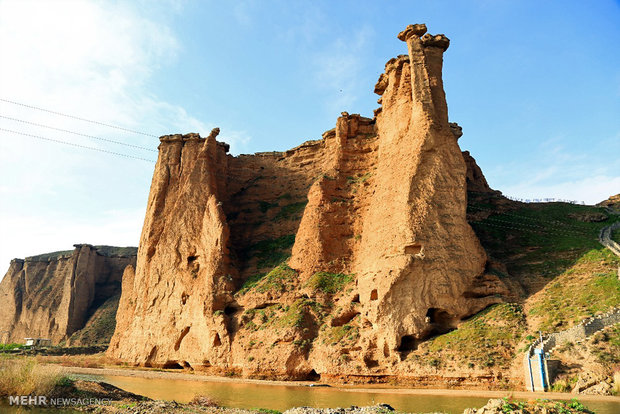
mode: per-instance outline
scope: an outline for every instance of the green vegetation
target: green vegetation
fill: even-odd
[[[31,358],[7,358],[0,360],[0,397],[6,397],[12,395],[51,395],[60,388],[72,385],[72,381],[66,377],[61,369],[55,366],[43,366],[38,364],[37,361]]]
[[[372,172],[368,172],[358,177],[353,177],[351,176],[347,177],[347,182],[350,184],[360,184],[365,183],[371,176],[372,178]]]
[[[499,214],[493,214],[486,218],[471,223],[486,250],[492,257],[508,264],[510,273],[515,273],[524,278],[539,277],[553,278],[566,270],[583,254],[592,249],[599,249],[598,236],[600,229],[609,223],[605,222],[590,222],[580,221],[572,217],[595,213],[605,213],[605,209],[562,203],[545,203],[541,204],[527,204],[518,209]],[[495,208],[487,202],[474,202],[475,194],[470,193],[469,214],[481,214]],[[515,251],[522,253],[515,258]]]
[[[553,414],[574,414],[578,413],[593,414],[595,413],[589,410],[580,402],[576,399],[572,399],[568,402],[562,401],[555,401],[543,399],[538,399],[534,401],[515,401],[510,397],[504,397],[501,409],[503,413],[508,414],[514,412],[546,413]]]
[[[244,329],[255,331],[271,328],[300,328],[305,327],[315,319],[320,321],[324,316],[323,307],[318,303],[309,299],[302,298],[297,300],[291,306],[283,306],[279,304],[269,306],[263,309],[249,309],[244,312],[241,322]],[[310,345],[309,341],[303,342],[296,344],[301,347],[306,347]],[[254,346],[256,342],[250,340],[250,346]],[[314,318],[310,317],[313,313]]]
[[[326,327],[324,331],[322,342],[325,344],[334,345],[341,344],[339,345],[354,344],[359,337],[359,327],[351,324],[345,324],[345,325],[334,327]]]
[[[280,327],[293,327],[300,328],[304,325],[305,317],[312,308],[316,312],[320,312],[320,305],[312,300],[306,299],[299,299],[290,306],[285,308],[284,314],[279,318],[278,323]]]
[[[616,324],[596,333],[590,340],[591,344],[590,349],[600,363],[609,366],[614,366],[620,364],[620,325]]]
[[[349,283],[353,281],[353,276],[345,274],[339,273],[318,272],[311,276],[307,283],[307,285],[316,291],[317,290],[330,294],[336,293],[340,291]]]
[[[296,219],[300,218],[299,214],[303,212],[307,204],[307,200],[282,206],[280,210],[273,219],[279,221],[291,219]]]
[[[249,277],[237,294],[242,295],[252,289],[260,293],[264,293],[268,291],[276,292],[280,292],[284,291],[286,286],[295,280],[297,273],[286,264],[286,262],[282,262],[272,270],[265,274],[259,274]]]
[[[114,256],[120,256],[124,257],[135,256],[137,255],[137,247],[117,247],[113,246],[99,245],[94,247],[97,251],[97,253],[103,256],[109,257]]]
[[[271,203],[264,201],[259,201],[259,208],[262,213],[266,213],[269,209],[274,208],[279,206],[280,205],[276,202],[277,203]]]
[[[26,257],[25,260],[36,261],[46,261],[50,259],[57,259],[62,256],[66,256],[70,255],[75,251],[73,250],[66,250],[64,251],[59,251],[47,253],[39,255]]]
[[[118,307],[121,293],[109,298],[97,308],[93,314],[89,318],[82,329],[73,333],[68,341],[72,344],[87,345],[108,344],[114,332],[116,325],[116,314]]]
[[[454,357],[470,364],[469,366],[490,367],[494,366],[507,367],[510,363],[515,353],[515,348],[521,339],[526,326],[524,314],[520,305],[512,303],[503,303],[492,306],[461,323],[458,329],[443,335],[438,336],[420,345],[419,351],[441,360]]]
[[[0,344],[0,352],[13,350],[18,349],[22,349],[26,348],[25,345],[14,343],[10,343],[8,344]]]
[[[612,231],[611,235],[611,239],[617,243],[620,243],[620,228]]]
[[[573,267],[559,276],[553,281],[547,285],[544,295],[540,295],[532,306],[529,314],[541,318],[539,329],[548,332],[561,330],[599,312],[604,312],[620,303],[620,282],[617,277],[616,270],[620,263],[620,259],[607,249],[601,248],[591,250],[579,258]]]
[[[258,260],[257,265],[257,269],[262,269],[273,268],[288,258],[290,254],[290,250],[293,245],[295,240],[295,234],[290,234],[274,239],[269,239],[258,242],[248,248],[244,253],[246,256],[256,256]]]

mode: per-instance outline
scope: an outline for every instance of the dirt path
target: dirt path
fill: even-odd
[[[559,400],[569,400],[576,397],[581,401],[600,401],[620,403],[620,397],[614,396],[584,395],[578,395],[567,393],[535,393],[523,391],[504,391],[449,389],[422,389],[400,388],[388,388],[384,386],[345,386],[335,385],[330,387],[338,391],[367,393],[390,394],[433,395],[446,396],[502,398],[507,396],[511,396],[518,399],[531,400],[539,398]],[[92,375],[103,375],[178,380],[213,382],[245,383],[250,384],[295,386],[302,387],[315,383],[304,381],[281,381],[220,377],[195,374],[133,369],[102,368],[63,367],[70,373]]]

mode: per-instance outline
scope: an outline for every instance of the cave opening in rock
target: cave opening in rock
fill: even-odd
[[[191,256],[188,256],[187,260],[188,264],[191,264],[198,259],[198,256],[194,255],[189,255]]]
[[[233,305],[229,305],[225,307],[224,312],[227,316],[230,316],[239,311],[239,308]]]
[[[409,352],[417,349],[417,342],[416,338],[412,335],[404,335],[401,339],[400,343],[397,349],[400,352]]]
[[[321,376],[313,369],[305,375],[305,380],[312,381],[320,381]]]
[[[429,308],[426,314],[426,318],[427,322],[431,324],[431,328],[430,335],[434,335],[443,334],[451,331],[455,329],[457,324],[459,320],[447,311],[439,308]]]
[[[370,300],[373,301],[378,299],[378,293],[377,289],[375,289],[371,291]]]
[[[183,366],[178,363],[177,361],[173,360],[169,360],[165,362],[162,367],[164,369],[183,369]]]

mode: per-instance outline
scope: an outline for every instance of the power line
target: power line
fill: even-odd
[[[3,131],[16,134],[33,138],[66,145],[96,151],[113,155],[140,160],[152,163],[157,162],[154,160],[148,159],[134,156],[101,149],[68,142],[60,140],[43,137],[36,135],[15,131],[3,128],[0,128],[0,131]]]
[[[74,119],[115,129],[136,134],[159,138],[155,135],[146,133],[125,128],[105,123],[84,118],[55,111],[46,109],[31,105],[21,103],[6,99],[0,98],[0,101],[27,108],[49,113]]]
[[[514,214],[504,213],[499,212],[496,210],[485,208],[478,207],[471,204],[466,205],[471,208],[483,211],[487,211],[492,212],[495,214],[499,214],[503,215],[522,219],[532,221],[551,224],[556,225],[568,227],[574,229],[581,230],[580,227],[564,223],[560,221],[553,221],[524,216]]]
[[[484,220],[489,220],[497,222],[511,224],[520,226],[524,230],[529,230],[543,234],[548,232],[552,232],[565,235],[572,236],[576,235],[583,236],[592,235],[585,231],[578,232],[580,231],[562,229],[546,228],[547,227],[533,225],[522,223],[515,223],[510,221],[498,219],[491,218],[487,218]],[[477,224],[488,224],[483,221],[473,222]],[[531,228],[538,228],[541,230],[536,230]]]
[[[0,115],[0,118],[2,118],[18,122],[36,126],[50,129],[71,134],[89,138],[112,143],[129,147],[148,151],[155,152],[159,152],[150,148],[129,144],[122,142],[90,135],[76,132],[60,128],[50,126],[15,118]]]

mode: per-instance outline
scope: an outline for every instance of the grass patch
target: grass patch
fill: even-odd
[[[291,219],[295,219],[299,218],[299,216],[304,210],[308,202],[306,201],[299,202],[290,204],[282,206],[280,210],[273,219],[279,221]]]
[[[0,397],[5,397],[13,395],[51,395],[59,387],[67,386],[72,384],[71,380],[67,378],[62,369],[56,366],[43,366],[38,364],[36,360],[29,358],[9,358],[0,360]]]
[[[86,322],[83,328],[73,333],[69,340],[69,344],[76,345],[86,346],[90,345],[109,344],[116,326],[116,315],[120,298],[120,293],[109,298],[95,310]]]
[[[0,344],[0,352],[5,351],[9,351],[17,349],[20,349],[29,348],[22,344],[12,343],[8,343],[10,344]]]
[[[259,208],[262,213],[266,213],[269,209],[274,208],[279,206],[280,205],[276,202],[277,203],[272,203],[265,201],[259,201]]]
[[[620,282],[617,277],[617,268],[620,264],[620,259],[607,249],[601,248],[591,250],[578,259],[574,266],[546,286],[544,291],[533,301],[529,314],[540,318],[539,329],[546,332],[552,332],[564,329],[598,313],[607,311],[616,306],[620,303]]]
[[[39,255],[26,257],[25,260],[34,261],[44,261],[57,259],[63,256],[67,256],[71,255],[74,251],[75,250],[67,250],[63,251],[59,251],[42,254]]]
[[[493,214],[484,219],[472,222],[471,224],[486,250],[494,258],[506,263],[510,272],[526,279],[530,276],[552,278],[560,274],[570,267],[581,255],[592,249],[599,248],[598,235],[601,228],[605,226],[607,222],[583,222],[570,217],[578,215],[597,213],[605,213],[605,209],[563,203],[524,204],[517,209],[500,214]],[[469,214],[479,214],[495,209],[487,202],[476,202],[471,199],[476,197],[470,194]],[[518,257],[515,252],[521,253]]]
[[[248,248],[244,253],[246,256],[256,256],[258,260],[257,263],[257,269],[265,269],[272,268],[284,261],[289,257],[291,249],[295,241],[295,234],[290,234],[274,239],[269,239],[258,242]]]
[[[278,325],[282,327],[289,327],[302,328],[306,320],[306,316],[312,311],[319,316],[321,313],[321,305],[309,299],[298,299],[290,306],[286,308],[284,313],[278,320]]]
[[[456,330],[436,337],[420,345],[419,350],[438,359],[443,360],[453,356],[472,367],[476,365],[480,367],[508,367],[515,353],[515,348],[523,336],[526,327],[524,314],[520,305],[512,303],[502,303],[490,307],[467,320],[463,321]]]
[[[612,231],[611,235],[611,239],[617,243],[620,243],[620,228]]]
[[[296,270],[291,269],[285,262],[281,263],[268,273],[254,275],[247,279],[237,294],[242,295],[251,290],[261,293],[264,293],[269,291],[276,292],[283,292],[286,288],[297,276]]]
[[[340,344],[340,345],[353,344],[359,339],[359,327],[355,326],[351,324],[345,324],[345,325],[334,327],[327,327],[324,331],[322,342],[332,346]]]
[[[358,184],[365,183],[368,179],[372,177],[372,172],[368,172],[360,176],[356,177],[349,176],[347,179],[348,184]]]
[[[332,294],[339,292],[349,283],[353,281],[353,276],[345,274],[339,273],[317,272],[311,276],[306,285],[317,291],[321,291],[325,293]]]

